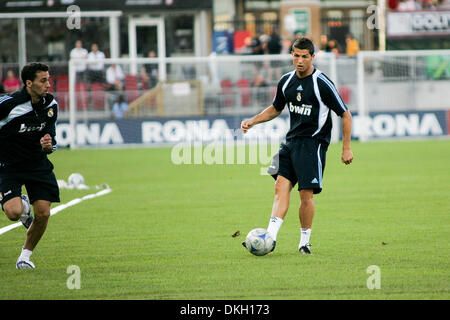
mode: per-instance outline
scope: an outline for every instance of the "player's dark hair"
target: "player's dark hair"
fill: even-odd
[[[49,66],[45,64],[39,63],[30,63],[26,65],[22,68],[21,74],[21,78],[24,85],[26,85],[26,81],[28,80],[33,81],[36,77],[38,72],[44,71],[45,72],[50,70]]]
[[[293,42],[291,50],[293,51],[294,49],[295,48],[303,50],[308,50],[311,56],[312,55],[313,55],[315,50],[313,42],[310,39],[303,37],[299,38],[298,38]]]

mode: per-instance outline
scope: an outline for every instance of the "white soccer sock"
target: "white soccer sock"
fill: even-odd
[[[22,251],[19,258],[20,261],[29,261],[31,256],[33,252],[33,251],[23,248],[22,247]]]
[[[311,228],[301,228],[300,237],[300,239],[299,248],[303,246],[304,246],[309,243],[311,232]]]
[[[277,241],[276,240],[278,232],[283,222],[283,219],[278,217],[271,217],[267,228],[268,233],[272,236],[273,240]]]

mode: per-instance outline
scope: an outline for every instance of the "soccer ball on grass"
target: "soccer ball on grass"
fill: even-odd
[[[68,179],[68,184],[76,188],[79,186],[84,185],[84,178],[81,174],[77,173],[74,173],[70,175]]]
[[[255,228],[249,232],[246,238],[245,242],[245,246],[252,255],[261,256],[265,255],[273,250],[274,246],[274,241],[266,229],[262,228]]]

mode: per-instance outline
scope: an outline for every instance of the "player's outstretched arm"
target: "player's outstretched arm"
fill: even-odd
[[[350,164],[353,160],[353,154],[350,147],[351,139],[352,122],[352,118],[351,114],[349,110],[343,113],[342,118],[343,143],[342,158],[342,162],[346,164],[346,165]]]
[[[275,118],[283,112],[278,110],[272,105],[250,119],[247,119],[241,122],[241,130],[245,133],[251,128],[257,124],[269,121]]]

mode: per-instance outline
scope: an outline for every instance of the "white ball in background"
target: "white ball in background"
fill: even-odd
[[[74,173],[69,176],[68,181],[69,185],[71,185],[75,187],[77,187],[84,184],[84,177],[79,173]]]

